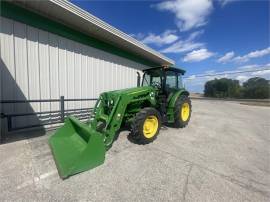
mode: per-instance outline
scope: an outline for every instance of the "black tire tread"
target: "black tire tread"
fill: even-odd
[[[174,126],[178,128],[183,128],[187,126],[191,117],[192,110],[192,106],[191,101],[189,97],[185,95],[181,95],[177,100],[174,108],[174,117],[175,119]],[[179,116],[180,111],[182,107],[182,104],[186,102],[188,102],[190,107],[190,115],[188,119],[186,120],[188,121],[183,121],[178,118]]]
[[[148,144],[152,142],[156,139],[160,129],[161,125],[161,117],[159,113],[155,108],[147,107],[145,108],[144,108],[139,112],[136,115],[131,126],[131,136],[134,141],[139,144]],[[156,135],[155,135],[151,138],[146,138],[143,134],[142,128],[145,120],[148,115],[156,115],[158,119],[159,123],[159,126]]]

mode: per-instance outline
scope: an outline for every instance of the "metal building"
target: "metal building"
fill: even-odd
[[[1,74],[1,123],[1,131],[6,133],[7,129],[22,128],[27,125],[38,125],[41,119],[38,115],[18,116],[11,116],[8,127],[5,115],[13,114],[56,111],[60,110],[59,102],[27,102],[15,103],[11,101],[44,100],[58,100],[62,95],[66,99],[98,98],[100,92],[136,86],[137,80],[137,72],[143,69],[164,65],[174,65],[173,61],[87,12],[67,1],[49,0],[51,1],[1,1],[1,28],[0,32]],[[70,101],[65,103],[65,109],[83,109],[91,106],[95,102],[77,101]],[[46,119],[52,119],[48,115]]]

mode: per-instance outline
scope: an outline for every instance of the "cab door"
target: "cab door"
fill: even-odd
[[[169,94],[177,90],[178,88],[178,74],[176,72],[172,71],[166,71],[165,73],[166,77],[165,82],[165,90],[167,93],[168,94]]]
[[[173,71],[169,71],[169,70],[165,72],[166,77],[165,78],[165,91],[167,96],[167,100],[171,100],[169,99],[177,92],[181,89],[183,88],[182,77],[183,76],[179,73]]]

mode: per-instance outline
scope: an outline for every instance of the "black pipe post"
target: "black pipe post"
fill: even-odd
[[[140,87],[141,79],[140,73],[138,71],[137,73],[137,87]]]
[[[61,113],[60,111],[61,115],[61,121],[64,122],[65,116],[65,110],[64,103],[65,105],[64,100],[64,96],[60,96],[60,109]]]

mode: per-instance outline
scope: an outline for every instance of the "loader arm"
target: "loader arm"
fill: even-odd
[[[126,111],[128,105],[135,102],[135,103],[139,101],[142,102],[148,100],[152,105],[156,104],[154,99],[152,99],[152,95],[149,93],[149,89],[145,89],[137,92],[125,94],[122,94],[117,97],[112,108],[112,109],[108,115],[104,113],[105,100],[102,95],[97,109],[97,113],[95,115],[94,121],[90,123],[91,127],[96,129],[98,122],[103,119],[103,122],[105,119],[105,127],[100,131],[103,135],[104,141],[105,146],[107,150],[111,147],[117,132],[121,127]],[[106,117],[106,119],[103,118]]]

